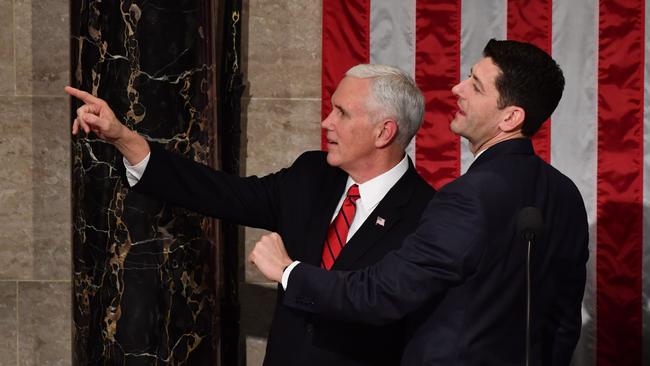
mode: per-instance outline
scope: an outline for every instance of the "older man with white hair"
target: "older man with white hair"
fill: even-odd
[[[128,179],[134,190],[197,212],[249,226],[273,231],[282,235],[289,255],[297,260],[327,269],[356,270],[374,264],[390,251],[399,247],[405,236],[414,231],[421,214],[435,192],[417,173],[404,150],[421,125],[424,108],[423,97],[412,78],[396,68],[382,65],[357,65],[348,71],[332,96],[332,111],[322,123],[327,139],[327,152],[313,151],[302,154],[290,167],[264,177],[236,177],[184,159],[145,139],[119,122],[105,102],[85,92],[69,87],[65,91],[86,103],[78,109],[72,133],[92,132],[114,145],[124,156]],[[403,345],[404,323],[383,326],[365,325],[327,319],[293,310],[283,305],[284,290],[279,289],[264,365],[378,365],[399,363]]]

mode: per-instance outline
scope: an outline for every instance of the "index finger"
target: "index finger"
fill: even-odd
[[[64,91],[70,95],[79,99],[85,103],[90,104],[96,104],[101,102],[102,100],[86,92],[69,86],[65,86]]]

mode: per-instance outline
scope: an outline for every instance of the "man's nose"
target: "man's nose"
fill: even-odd
[[[324,129],[329,129],[331,126],[331,119],[333,112],[334,111],[330,112],[326,118],[321,121],[321,127]]]
[[[463,83],[467,80],[461,80],[460,82],[453,86],[451,90],[452,94],[456,96],[460,96],[462,91]]]

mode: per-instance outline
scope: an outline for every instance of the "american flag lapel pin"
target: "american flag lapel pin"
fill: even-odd
[[[385,226],[385,219],[379,216],[378,216],[376,220],[376,225]]]

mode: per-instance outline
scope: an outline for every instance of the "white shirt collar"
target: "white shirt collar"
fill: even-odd
[[[408,155],[405,154],[404,158],[392,168],[384,173],[361,184],[354,182],[351,177],[348,176],[345,191],[345,193],[352,184],[359,184],[360,199],[356,203],[362,205],[369,214],[379,203],[387,193],[407,171],[409,166],[408,161]]]
[[[473,162],[477,160],[479,157],[479,156],[483,154],[487,149],[484,149],[480,151],[474,156]]]

